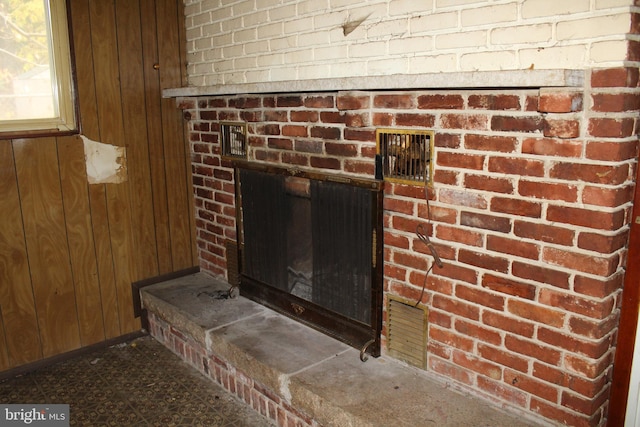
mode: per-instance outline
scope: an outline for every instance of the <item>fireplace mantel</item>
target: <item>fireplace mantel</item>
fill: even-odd
[[[553,87],[581,87],[584,82],[584,71],[563,69],[547,70],[526,69],[526,70],[493,71],[411,74],[336,78],[249,83],[228,84],[174,88],[164,89],[163,94],[164,98],[246,94],[308,92],[364,90],[442,89],[487,88],[530,88]]]

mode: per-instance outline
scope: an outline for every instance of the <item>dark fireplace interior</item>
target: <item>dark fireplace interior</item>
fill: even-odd
[[[241,256],[240,275],[242,294],[324,332],[375,356],[380,355],[380,337],[382,306],[382,199],[381,182],[333,175],[325,175],[244,163],[237,166],[237,201],[240,208],[238,217]]]

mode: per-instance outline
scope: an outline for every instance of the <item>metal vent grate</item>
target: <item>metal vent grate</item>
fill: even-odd
[[[427,130],[395,129],[377,129],[377,153],[380,157],[382,162],[382,175],[386,179],[410,183],[432,183],[432,159],[434,132]]]
[[[220,124],[221,130],[222,155],[227,157],[240,158],[246,158],[247,154],[246,139],[247,127],[245,123],[232,123],[224,122]]]
[[[414,366],[424,369],[426,368],[427,317],[427,312],[426,308],[415,307],[393,297],[389,297],[387,317],[388,319],[388,337],[387,341],[388,351],[391,356],[404,361]]]

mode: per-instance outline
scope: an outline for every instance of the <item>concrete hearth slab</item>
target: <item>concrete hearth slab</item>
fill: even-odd
[[[224,299],[218,299],[224,292],[230,290],[228,285],[215,280],[204,274],[194,274],[143,288],[141,295],[143,299],[143,305],[147,310],[155,313],[162,318],[171,319],[171,325],[176,329],[191,336],[206,349],[206,331],[239,321],[268,310],[264,307],[244,298]]]
[[[526,426],[533,425],[506,415],[488,404],[447,388],[442,383],[431,380],[420,372],[384,358],[371,358],[365,363],[360,362],[358,350],[350,350],[301,372],[291,378],[289,387],[294,407],[304,407],[311,413],[318,414],[318,420],[322,425],[343,426],[363,426],[376,425],[413,427],[417,426],[496,427]]]
[[[431,373],[407,366],[385,356],[361,362],[358,351],[315,330],[242,297],[230,299],[218,299],[220,293],[229,287],[202,272],[140,289],[144,308],[171,325],[171,327],[192,338],[211,354],[238,370],[322,426],[382,426],[529,427],[547,425],[527,418],[522,414],[510,413],[485,400],[464,394],[451,388],[440,378],[434,377]]]
[[[281,390],[281,381],[291,375],[323,362],[349,349],[349,347],[317,331],[270,310],[221,328],[209,331],[211,351],[243,372],[251,372],[251,377],[272,390]]]

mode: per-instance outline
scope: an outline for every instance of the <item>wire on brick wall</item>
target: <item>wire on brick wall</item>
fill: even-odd
[[[416,235],[420,241],[426,245],[432,256],[434,261],[428,268],[424,277],[421,293],[414,306],[415,308],[421,303],[426,287],[429,275],[436,264],[439,268],[443,268],[443,264],[435,247],[428,237],[428,233],[422,223],[416,227]],[[427,182],[425,182],[425,198],[427,206],[427,228],[432,225],[431,220],[431,216]]]

